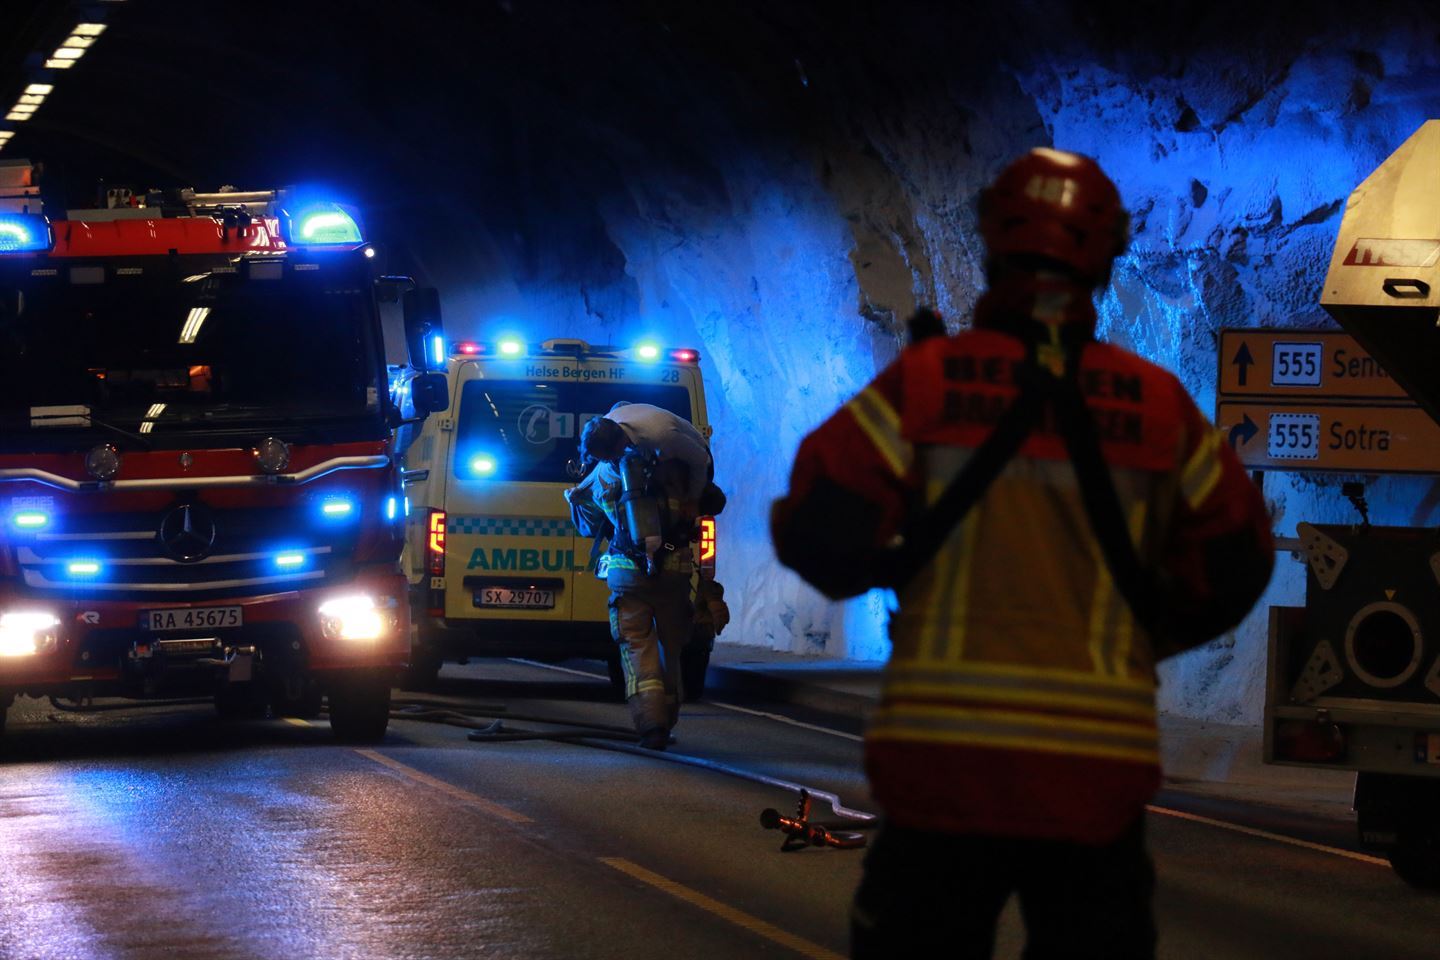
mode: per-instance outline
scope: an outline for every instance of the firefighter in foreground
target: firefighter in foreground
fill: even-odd
[[[609,538],[609,548],[597,570],[609,585],[612,634],[618,644],[628,705],[642,746],[663,751],[678,717],[681,694],[681,650],[693,631],[694,611],[691,595],[694,566],[691,544],[697,519],[713,470],[704,438],[684,419],[649,404],[618,404],[611,414],[623,411],[626,427],[608,415],[587,422],[579,444],[582,459],[597,462],[583,481],[565,494],[578,530],[582,535]]]
[[[990,957],[997,915],[1012,892],[1019,895],[1028,931],[1027,957],[1152,957],[1155,939],[1151,908],[1153,874],[1143,839],[1143,808],[1160,783],[1155,700],[1155,663],[1233,628],[1249,610],[1269,580],[1274,551],[1264,501],[1231,450],[1170,373],[1122,349],[1094,341],[1094,295],[1108,285],[1112,262],[1127,242],[1127,217],[1115,187],[1092,159],[1038,148],[1008,166],[980,199],[980,229],[986,245],[988,290],[977,305],[973,330],[918,342],[800,444],[788,495],[772,510],[772,529],[780,559],[833,598],[887,585],[898,592],[882,698],[866,737],[866,767],[887,822],[870,852],[851,916],[854,957]]]

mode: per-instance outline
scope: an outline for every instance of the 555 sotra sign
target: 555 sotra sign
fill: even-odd
[[[1405,473],[1440,474],[1440,427],[1422,409],[1412,406],[1351,405],[1331,403],[1281,405],[1259,402],[1234,402],[1223,400],[1218,405],[1217,425],[1245,464],[1253,468],[1371,473]]]

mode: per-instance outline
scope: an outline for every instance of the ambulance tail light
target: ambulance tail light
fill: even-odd
[[[1346,753],[1346,738],[1342,727],[1328,721],[1304,720],[1280,720],[1275,725],[1273,739],[1274,760],[1309,763],[1326,763],[1344,760]]]
[[[427,558],[427,570],[430,576],[445,576],[446,511],[442,510],[430,510],[428,521]]]
[[[717,540],[716,521],[712,515],[699,518],[700,539],[699,544],[698,559],[701,576],[707,579],[714,579],[717,554]]]

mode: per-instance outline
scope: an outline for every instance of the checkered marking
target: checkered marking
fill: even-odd
[[[499,535],[557,537],[570,537],[576,532],[569,519],[553,519],[505,517],[450,516],[447,522],[447,532],[480,535]]]

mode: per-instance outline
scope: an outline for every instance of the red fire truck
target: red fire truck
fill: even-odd
[[[410,645],[406,579],[398,568],[406,508],[394,439],[448,402],[443,374],[427,372],[424,356],[432,336],[439,337],[438,297],[399,278],[376,278],[359,218],[350,208],[296,191],[110,193],[104,208],[45,217],[29,163],[0,165],[0,719],[17,694],[76,702],[99,696],[146,698],[213,695],[223,715],[315,715],[327,696],[332,728],[345,740],[377,739],[387,728],[391,678],[407,663]],[[404,287],[406,363],[387,366],[380,301],[398,302]]]

